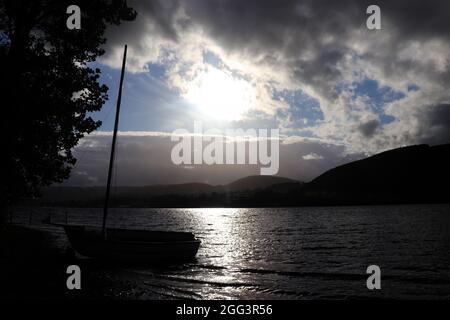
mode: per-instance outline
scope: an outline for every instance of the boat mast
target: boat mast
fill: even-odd
[[[127,49],[127,45],[125,45],[120,79],[119,90],[117,101],[115,120],[114,127],[112,143],[109,165],[107,181],[105,200],[104,204],[103,213],[103,218],[102,233],[105,239],[106,237],[106,222],[108,211],[108,206],[110,194],[112,171],[114,163],[114,157],[116,141],[119,121],[120,108],[121,104],[122,88],[125,70]]]

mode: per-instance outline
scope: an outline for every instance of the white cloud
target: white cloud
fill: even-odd
[[[305,160],[319,160],[323,159],[323,157],[315,153],[310,153],[301,157]]]
[[[379,32],[371,32],[364,27],[365,9],[361,2],[349,0],[339,4],[305,0],[288,2],[281,6],[275,2],[254,3],[250,0],[239,3],[231,1],[168,1],[130,2],[140,13],[136,22],[110,30],[111,45],[103,62],[114,67],[120,67],[121,47],[117,45],[126,39],[130,45],[129,65],[132,72],[146,72],[148,63],[162,63],[168,70],[168,84],[185,96],[193,82],[207,67],[203,60],[204,52],[212,52],[222,60],[221,68],[244,79],[255,89],[256,100],[251,107],[259,112],[261,117],[274,118],[287,133],[295,122],[276,117],[280,109],[291,111],[287,102],[274,99],[274,90],[301,90],[319,102],[324,119],[302,129],[311,131],[313,136],[324,142],[332,141],[335,145],[345,145],[349,152],[373,153],[408,144],[444,141],[441,134],[448,129],[442,124],[431,129],[429,119],[435,108],[450,101],[448,86],[450,81],[448,18],[449,6],[435,0],[420,4],[421,10],[404,10],[404,7],[416,8],[414,1],[380,1],[383,14],[383,29]],[[404,98],[387,104],[377,111],[368,97],[354,95],[353,84],[364,79],[373,79],[382,87],[386,86],[404,94]],[[395,120],[389,123],[382,123],[380,117],[383,112]],[[412,83],[419,87],[419,91],[407,91]]]

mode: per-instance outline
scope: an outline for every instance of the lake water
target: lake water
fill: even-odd
[[[128,267],[100,270],[123,283],[129,283],[126,288],[118,284],[114,291],[133,291],[135,297],[145,299],[188,298],[201,299],[314,299],[381,298],[433,298],[450,299],[450,205],[413,205],[405,206],[279,208],[171,209],[111,209],[109,227],[142,228],[156,230],[192,231],[202,242],[195,262],[156,269],[149,267]],[[71,209],[41,208],[33,209],[32,224],[41,228],[46,228],[55,235],[57,245],[63,248],[68,245],[63,231],[56,228],[49,228],[39,224],[42,218],[52,212],[52,222],[64,222],[67,210],[69,224],[101,225],[101,209]],[[381,290],[368,290],[366,286],[366,268],[370,265],[378,265],[381,269]],[[28,208],[14,215],[15,222],[28,223]],[[125,297],[131,292],[123,292]]]

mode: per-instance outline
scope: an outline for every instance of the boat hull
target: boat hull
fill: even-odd
[[[178,261],[185,261],[194,259],[199,248],[200,242],[192,233],[184,232],[151,231],[141,230],[107,229],[107,236],[105,240],[100,228],[87,227],[83,226],[73,226],[63,225],[64,229],[73,248],[76,252],[86,257],[107,259],[123,261],[144,261],[155,262]]]

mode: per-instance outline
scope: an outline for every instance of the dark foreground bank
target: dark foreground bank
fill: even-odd
[[[86,259],[75,259],[66,251],[66,247],[58,246],[53,233],[21,225],[7,225],[1,227],[0,236],[0,299],[22,300],[27,299],[39,300],[56,299],[70,300],[77,299],[135,299],[145,297],[142,293],[135,290],[131,282],[122,281],[114,276],[115,272],[110,266]],[[79,265],[82,271],[82,290],[67,290],[66,282],[68,275],[66,271],[68,266],[73,264]],[[157,296],[146,294],[145,299],[158,299]]]

